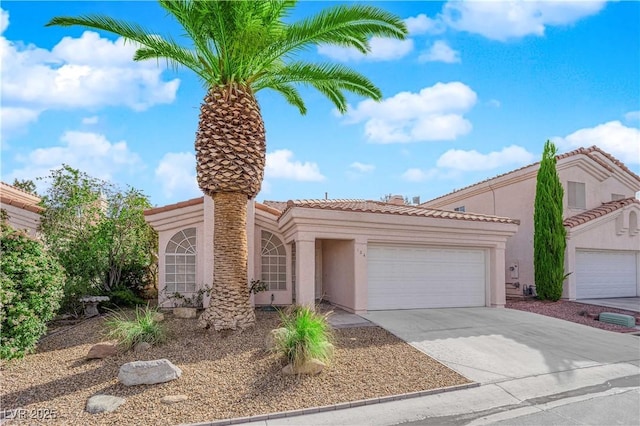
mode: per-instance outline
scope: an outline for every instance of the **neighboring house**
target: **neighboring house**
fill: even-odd
[[[634,197],[640,189],[640,177],[611,155],[593,145],[589,148],[582,148],[557,156],[557,170],[564,189],[564,224],[567,231],[567,247],[565,257],[565,272],[570,274],[564,284],[563,298],[572,300],[589,298],[628,297],[640,295],[640,235],[639,231],[640,201]],[[535,288],[533,258],[533,220],[536,180],[539,162],[475,184],[421,204],[423,207],[498,215],[514,218],[520,221],[518,233],[507,241],[506,270],[507,294],[521,295],[531,287]]]
[[[247,280],[259,279],[268,285],[268,290],[253,296],[255,305],[313,304],[318,299],[326,300],[350,312],[362,313],[371,310],[447,307],[488,306],[499,307],[505,305],[505,246],[508,238],[518,230],[517,220],[487,215],[449,212],[406,205],[394,199],[398,204],[359,200],[308,200],[260,203],[249,200],[247,227],[249,256]],[[213,203],[210,197],[201,197],[178,203],[145,211],[146,220],[159,232],[159,302],[161,306],[170,306],[172,302],[165,296],[176,291],[188,294],[211,282],[213,274]]]
[[[40,216],[44,209],[38,205],[40,198],[3,182],[0,182],[0,207],[7,213],[9,224],[16,229],[25,230],[30,236],[36,236],[40,224],[41,216]]]

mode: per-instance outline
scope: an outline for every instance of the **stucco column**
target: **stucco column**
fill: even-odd
[[[562,299],[576,300],[576,288],[575,257],[576,253],[575,248],[575,242],[570,238],[570,234],[567,233],[566,241],[565,258],[564,266],[565,274],[572,272],[563,283],[563,290]]]
[[[354,309],[356,314],[362,314],[367,312],[368,306],[368,280],[367,257],[367,241],[364,239],[356,239],[354,243],[354,263],[353,270],[354,274],[353,278],[354,292]]]
[[[313,308],[315,300],[315,239],[307,239],[303,240],[296,240],[296,303],[299,305],[305,305]]]
[[[491,307],[504,307],[506,300],[505,263],[505,244],[502,244],[490,249],[489,279],[490,281],[489,285],[490,289],[489,302],[487,305]]]

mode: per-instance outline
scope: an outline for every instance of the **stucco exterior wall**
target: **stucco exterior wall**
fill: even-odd
[[[354,260],[354,240],[322,240],[322,281],[324,298],[333,304],[349,310],[355,310]]]
[[[558,170],[558,173],[565,192],[563,200],[563,206],[564,218],[570,217],[591,209],[595,208],[606,202],[612,201],[611,194],[620,194],[625,198],[634,196],[636,191],[624,184],[614,176],[607,177],[603,180],[594,176],[578,166]],[[586,208],[582,209],[570,208],[568,204],[568,197],[567,190],[569,181],[585,183],[585,200]],[[532,196],[535,197],[535,185]]]
[[[285,249],[287,262],[286,271],[286,290],[269,290],[256,294],[253,298],[255,305],[288,305],[292,303],[292,276],[291,253],[291,245],[286,243],[276,221],[277,217],[270,213],[259,210],[252,204],[248,207],[253,213],[254,219],[252,220],[254,224],[252,229],[250,225],[251,220],[248,220],[247,229],[248,237],[253,243],[250,252],[251,266],[249,269],[249,280],[262,278],[261,267],[262,269],[261,251],[262,247],[261,243],[263,230],[267,231],[273,234],[283,242]]]
[[[34,237],[37,235],[37,231],[40,225],[41,218],[40,214],[20,208],[15,206],[2,204],[2,209],[5,210],[8,216],[8,223],[14,228],[20,230],[25,230],[30,236]]]
[[[533,208],[535,197],[535,176],[530,173],[525,173],[509,185],[483,185],[480,191],[472,195],[448,203],[444,203],[437,207],[446,210],[452,210],[457,207],[464,206],[466,212],[489,214],[512,218],[520,221],[518,232],[506,241],[504,278],[511,293],[521,294],[523,288],[534,284],[533,256]],[[517,268],[517,274],[512,274],[511,267]]]
[[[522,294],[523,286],[535,285],[533,261],[533,240],[534,228],[533,217],[538,164],[504,176],[423,204],[423,206],[448,210],[464,205],[467,212],[490,214],[518,219],[520,223],[517,233],[506,242],[505,283],[519,283],[518,288],[513,284],[507,284],[507,291],[511,294]],[[612,194],[619,194],[625,197],[633,197],[640,187],[632,183],[626,175],[611,172],[596,164],[591,160],[580,157],[571,157],[558,161],[557,168],[559,177],[565,191],[563,201],[564,219],[600,206],[604,202],[610,202]],[[583,232],[578,240],[573,242],[583,248],[612,248],[635,245],[634,250],[640,250],[640,243],[635,238],[618,238],[613,228],[605,227],[598,230],[587,228],[587,232]],[[585,183],[585,209],[568,208],[568,181]],[[518,272],[517,277],[513,276],[510,268],[517,265]],[[568,267],[567,272],[571,272],[574,267],[573,263]],[[571,258],[575,257],[572,251]]]
[[[165,275],[166,271],[166,247],[171,238],[177,233],[185,229],[192,228],[196,228],[196,289],[200,288],[204,284],[210,284],[212,279],[207,272],[207,263],[206,259],[212,259],[212,250],[210,257],[207,257],[207,236],[205,230],[205,218],[204,203],[199,203],[184,207],[161,212],[153,215],[148,215],[144,217],[154,228],[158,233],[159,252],[158,261],[158,302],[160,307],[173,307],[174,301],[168,298],[165,291],[166,285]],[[208,305],[208,300],[206,300],[204,305]]]
[[[567,277],[562,297],[572,300],[576,300],[576,274],[576,251],[581,249],[627,251],[636,253],[636,271],[640,275],[640,233],[637,225],[631,224],[629,219],[632,214],[640,215],[640,208],[636,205],[631,205],[613,214],[607,215],[584,224],[575,228],[568,230],[565,258],[565,271],[573,273]],[[636,280],[637,286],[637,294],[640,294],[640,276]]]
[[[296,241],[297,253],[296,300],[302,304],[313,304],[315,284],[315,240],[322,239],[322,253],[323,287],[330,300],[351,312],[364,313],[367,309],[367,243],[418,244],[422,245],[460,247],[475,247],[488,249],[491,254],[488,258],[486,288],[486,306],[500,307],[505,305],[504,286],[504,252],[505,242],[517,229],[517,224],[472,221],[344,211],[331,211],[309,208],[293,208],[284,214],[279,222],[286,242]],[[353,289],[349,284],[350,278],[353,282]]]

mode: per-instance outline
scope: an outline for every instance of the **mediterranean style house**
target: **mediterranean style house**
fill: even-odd
[[[30,235],[35,237],[40,223],[41,215],[43,208],[38,205],[40,198],[3,182],[0,182],[0,201],[1,207],[7,214],[9,224],[16,229],[24,230]]]
[[[249,255],[247,284],[257,278],[267,285],[268,290],[252,296],[254,305],[314,304],[319,298],[351,312],[362,313],[370,310],[482,306],[500,307],[505,305],[505,250],[508,239],[518,231],[518,221],[494,215],[448,211],[405,205],[403,200],[394,198],[391,203],[360,200],[304,200],[281,202],[248,202],[247,230]],[[145,218],[159,233],[159,305],[167,307],[172,306],[173,299],[165,297],[178,291],[188,297],[211,282],[213,274],[213,200],[206,196],[147,210]]]
[[[564,225],[567,231],[567,245],[565,257],[565,272],[570,274],[565,281],[563,297],[570,300],[594,298],[632,297],[640,295],[640,201],[634,196],[640,189],[640,177],[614,157],[595,146],[582,148],[557,156],[557,170],[564,189]],[[535,290],[533,258],[533,216],[538,162],[472,185],[423,203],[421,207],[503,216],[517,219],[520,224],[517,233],[506,242],[506,274],[505,279],[508,295],[523,295]]]

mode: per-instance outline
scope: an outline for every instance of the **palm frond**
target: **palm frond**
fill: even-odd
[[[307,113],[307,109],[301,96],[297,89],[293,85],[289,84],[274,84],[268,87],[281,94],[287,101],[290,105],[297,107],[301,115],[305,115]]]
[[[382,9],[367,5],[341,5],[324,10],[313,16],[292,24],[288,27],[281,40],[279,40],[262,53],[259,62],[264,66],[276,59],[288,55],[292,55],[310,47],[322,44],[328,44],[355,48],[363,53],[367,53],[369,49],[368,39],[374,36],[404,39],[407,33],[406,25],[399,17]]]
[[[284,84],[300,84],[314,87],[330,99],[341,112],[346,112],[346,102],[341,91],[346,91],[376,100],[380,100],[382,95],[379,89],[365,76],[349,68],[338,64],[313,64],[301,62],[296,62],[291,64],[284,65],[256,80],[252,87],[256,91]]]
[[[167,60],[174,65],[180,64],[192,70],[201,76],[202,72],[202,67],[194,53],[187,49],[182,47],[172,40],[167,40],[137,24],[113,19],[109,17],[98,15],[87,15],[78,17],[55,17],[45,25],[48,26],[72,26],[76,25],[109,32],[123,37],[126,41],[139,43],[142,47],[140,47],[134,56],[134,60],[143,60],[151,58],[162,58]]]

